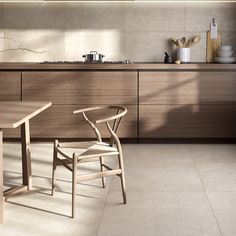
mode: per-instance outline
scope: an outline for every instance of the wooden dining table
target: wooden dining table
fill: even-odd
[[[4,199],[17,192],[22,191],[26,191],[31,190],[32,186],[31,156],[30,137],[30,128],[29,123],[30,119],[34,117],[52,105],[52,102],[30,102],[0,102],[0,224],[4,223],[3,222],[3,207]],[[3,192],[3,129],[7,129],[16,128],[20,126],[21,128],[21,136],[22,158],[22,185],[14,187]]]

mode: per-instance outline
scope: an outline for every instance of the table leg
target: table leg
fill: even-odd
[[[3,140],[2,142],[3,137],[2,133],[3,133],[1,129],[0,131],[0,224],[4,223],[3,222]]]
[[[31,160],[31,153],[30,140],[30,136],[29,121],[27,121],[21,125],[21,138],[22,156],[22,166],[23,184],[27,186],[28,186],[28,190],[32,189],[32,179]]]

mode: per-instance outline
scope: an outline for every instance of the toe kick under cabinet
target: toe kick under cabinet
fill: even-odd
[[[139,137],[142,138],[229,138],[236,137],[236,75],[235,71],[170,71],[155,71],[149,72],[145,71],[139,73]]]
[[[32,120],[31,125],[31,136],[39,138],[52,138],[56,137],[63,138],[90,138],[95,137],[94,133],[84,120],[80,114],[72,115],[73,110],[87,107],[105,105],[122,105],[127,107],[129,111],[127,115],[124,119],[119,131],[120,138],[137,138],[137,72],[84,71],[74,72],[46,71],[40,72],[22,72],[22,101],[34,101],[41,100],[52,101],[53,105],[52,107]],[[100,128],[102,131],[105,130],[104,123]]]

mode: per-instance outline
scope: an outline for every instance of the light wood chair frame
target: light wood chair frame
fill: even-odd
[[[103,156],[98,155],[94,154],[90,156],[83,157],[83,155],[78,155],[74,152],[72,158],[68,156],[59,149],[61,147],[76,147],[80,148],[80,145],[84,142],[73,142],[61,143],[57,140],[54,141],[53,159],[52,182],[52,195],[54,195],[55,189],[55,174],[57,166],[62,165],[72,173],[72,218],[76,217],[75,216],[76,188],[76,184],[80,182],[98,178],[102,178],[102,186],[105,187],[104,177],[115,175],[120,177],[123,199],[123,203],[126,204],[127,203],[126,190],[124,169],[123,154],[121,144],[117,134],[118,129],[124,116],[127,112],[126,108],[122,106],[100,106],[98,107],[94,107],[76,110],[72,114],[82,114],[85,120],[95,133],[96,137],[98,143],[103,143],[101,134],[95,124],[100,124],[105,123],[108,130],[110,134],[110,138],[109,147],[116,147],[116,151],[109,154],[109,156],[118,156],[118,168],[114,169],[107,165],[103,161]],[[94,157],[95,158],[99,159],[100,165],[100,172],[91,173],[89,174],[77,175],[77,167],[79,163],[89,162],[94,161]],[[101,110],[105,110],[110,109],[116,110],[116,115],[111,116],[103,119],[96,120],[93,122],[89,119],[87,115],[90,111]],[[114,122],[111,126],[109,122]],[[61,154],[59,159],[58,154]]]

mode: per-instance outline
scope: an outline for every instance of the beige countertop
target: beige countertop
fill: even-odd
[[[143,62],[135,63],[130,63],[126,64],[118,63],[90,63],[69,64],[63,63],[59,64],[55,63],[39,63],[26,62],[22,63],[0,63],[0,70],[58,70],[236,70],[236,64],[213,64],[201,63],[175,64],[153,63],[141,63]]]

